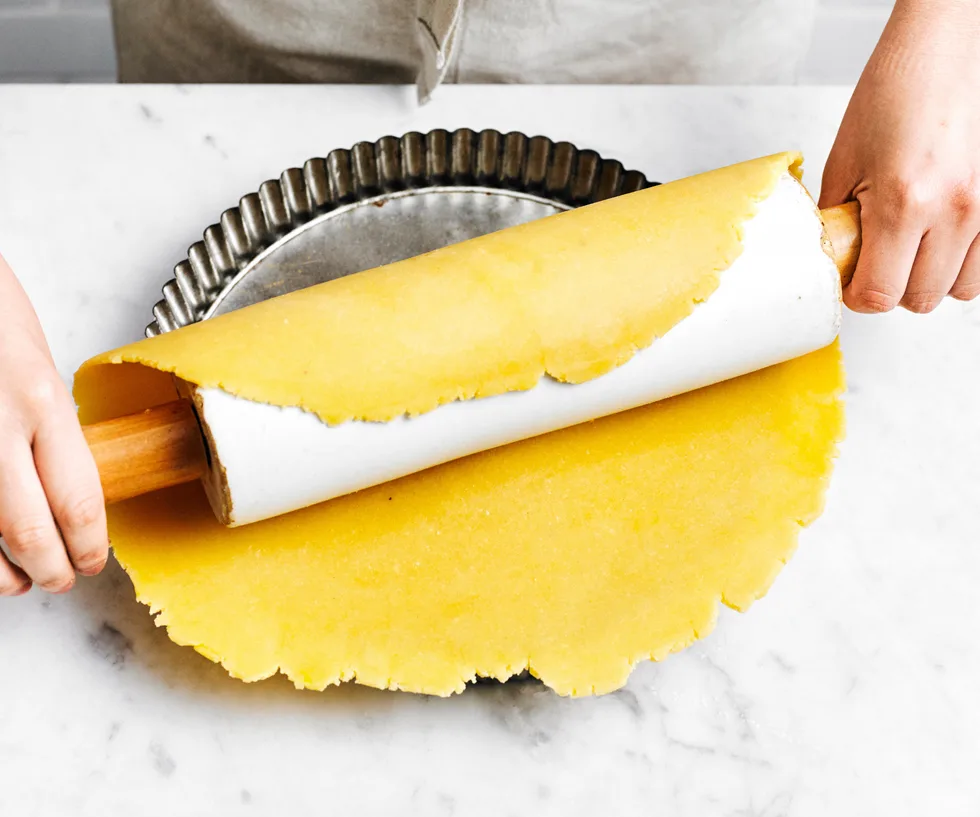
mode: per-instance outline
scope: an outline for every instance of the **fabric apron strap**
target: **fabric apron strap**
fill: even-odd
[[[418,94],[420,103],[427,102],[435,89],[443,80],[453,60],[460,37],[464,4],[464,0],[417,0],[416,33],[422,57],[422,63],[417,79]]]

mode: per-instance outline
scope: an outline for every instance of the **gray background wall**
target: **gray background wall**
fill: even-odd
[[[0,82],[112,82],[115,76],[115,61],[108,0],[0,0]],[[854,83],[879,36],[893,4],[893,0],[821,0],[818,20],[799,81],[805,84]]]

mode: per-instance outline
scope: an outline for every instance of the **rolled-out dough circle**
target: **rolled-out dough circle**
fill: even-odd
[[[711,632],[719,602],[743,611],[764,593],[795,549],[799,529],[819,516],[843,424],[841,359],[837,344],[805,357],[653,405],[473,456],[273,520],[232,529],[218,525],[198,485],[115,505],[110,512],[110,538],[138,593],[176,643],[193,647],[237,677],[253,682],[281,670],[298,686],[317,689],[342,681],[442,695],[460,691],[478,675],[503,680],[526,669],[561,694],[605,693],[623,685],[636,661],[663,658]]]
[[[244,680],[259,680],[280,670],[299,686],[318,689],[343,680],[433,694],[450,694],[478,676],[504,679],[527,669],[561,694],[601,693],[622,686],[636,661],[661,658],[709,632],[720,601],[742,610],[765,591],[795,547],[799,528],[818,516],[843,425],[841,360],[837,343],[801,358],[685,395],[463,459],[265,522],[228,530],[215,522],[199,487],[191,485],[113,506],[109,529],[118,559],[173,640],[193,647]],[[611,307],[630,315],[640,338],[661,335],[713,292],[718,278],[738,255],[740,226],[797,156],[781,154],[678,185],[632,204],[611,206],[613,233],[643,229],[657,213],[683,227],[720,192],[725,206],[709,214],[702,244],[656,219],[656,249],[679,254],[655,316],[635,304],[636,286],[657,287],[635,268],[609,270],[619,275],[569,306],[575,319],[554,321],[550,370],[579,383],[622,364],[629,343],[607,319]],[[274,325],[290,311],[281,303],[184,336],[155,339],[101,356],[82,367],[75,390],[85,417],[126,412],[136,390],[144,402],[167,399],[157,369],[205,373],[199,384],[225,377],[263,395],[277,395],[279,370],[253,380],[240,359],[188,357],[189,341],[213,332]],[[423,411],[441,401],[438,379],[419,390],[395,377],[390,384],[334,405],[334,391],[321,389],[308,406],[327,419],[382,421],[404,398]],[[498,347],[488,346],[482,364],[511,360],[505,336]],[[316,298],[341,290],[301,295],[299,314],[319,315]],[[391,270],[342,289],[346,293],[392,279]],[[570,332],[592,320],[598,330],[584,330],[582,352]],[[534,381],[522,376],[493,388],[528,388]],[[593,345],[604,325],[616,330],[601,344]],[[507,248],[511,235],[482,246]],[[405,266],[424,275],[427,261]],[[426,334],[424,322],[405,331]],[[600,297],[607,309],[590,311]]]

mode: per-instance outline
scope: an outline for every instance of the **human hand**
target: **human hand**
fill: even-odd
[[[105,509],[98,472],[79,425],[71,397],[59,377],[33,309],[7,263],[0,256],[0,531],[19,565],[15,565],[0,552],[0,595],[19,595],[28,591],[34,582],[49,592],[65,592],[75,584],[75,570],[86,576],[101,572],[108,555]]]
[[[900,0],[855,90],[845,114],[824,173],[819,206],[828,207],[855,198],[861,203],[862,247],[854,277],[844,292],[844,303],[856,312],[885,312],[899,305],[921,314],[933,310],[947,294],[963,301],[980,296],[980,107],[975,103],[980,84],[980,5],[973,0]]]

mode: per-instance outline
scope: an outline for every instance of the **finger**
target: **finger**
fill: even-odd
[[[955,281],[949,292],[950,296],[959,300],[968,301],[980,296],[980,235],[972,243]]]
[[[842,294],[844,302],[851,310],[861,313],[877,313],[889,311],[898,305],[904,293],[923,234],[920,220],[909,211],[882,206],[874,199],[861,200],[862,246],[853,278]]]
[[[0,467],[0,531],[23,571],[44,589],[53,592],[65,592],[74,584],[74,574],[52,516],[36,470],[30,446],[25,438],[16,437],[4,446],[4,459]]]
[[[857,177],[846,168],[844,161],[837,158],[836,148],[831,154],[825,166],[821,183],[818,207],[822,209],[842,204],[852,198]]]
[[[4,554],[0,551],[0,596],[18,596],[27,592],[32,588],[32,583],[24,571],[10,562]]]
[[[900,303],[903,307],[912,312],[923,314],[932,312],[949,292],[957,278],[973,239],[976,235],[976,229],[967,234],[959,229],[938,225],[928,231],[923,238],[914,262],[906,289]]]
[[[33,449],[37,471],[72,564],[82,575],[94,575],[102,570],[108,557],[105,507],[98,471],[80,428],[76,415],[67,394],[58,396],[35,434]]]

